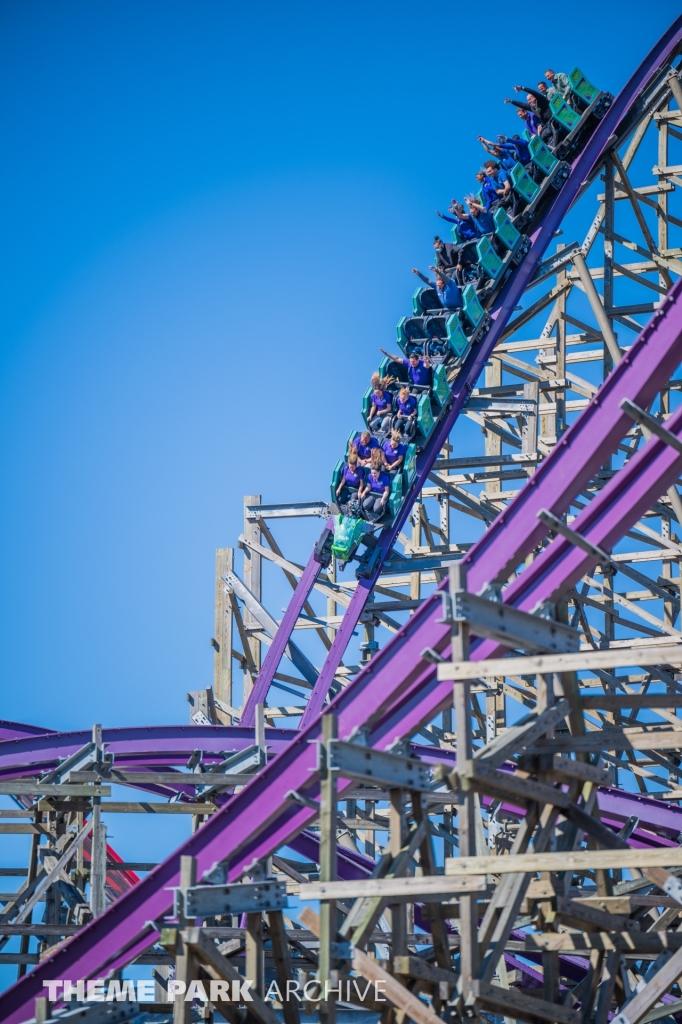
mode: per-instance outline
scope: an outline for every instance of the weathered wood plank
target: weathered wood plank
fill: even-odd
[[[659,664],[682,665],[682,644],[672,644],[645,648],[621,648],[560,654],[522,657],[489,659],[484,661],[446,662],[438,665],[438,679],[460,681],[509,675],[525,675],[586,670],[634,665],[643,667]]]
[[[356,899],[363,898],[390,898],[392,902],[410,902],[428,897],[430,901],[442,896],[445,900],[451,895],[462,892],[478,892],[486,889],[486,877],[480,870],[474,876],[472,872],[466,880],[436,876],[408,877],[329,882],[313,882],[301,885],[299,891],[300,898],[305,901]]]
[[[445,858],[445,876],[464,876],[486,874],[497,874],[574,871],[581,872],[592,869],[610,870],[619,868],[666,867],[682,866],[682,847],[672,847],[664,849],[592,850],[553,853],[531,853],[492,857],[482,856]]]

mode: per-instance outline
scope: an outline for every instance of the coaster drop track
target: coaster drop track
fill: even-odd
[[[417,459],[414,477],[393,522],[382,530],[358,578],[358,584],[312,692],[298,731],[269,730],[268,741],[276,755],[243,790],[231,797],[188,841],[0,997],[0,1019],[12,1024],[28,1020],[46,979],[102,977],[130,963],[160,938],[155,924],[170,910],[169,888],[179,885],[180,856],[195,857],[199,878],[222,865],[224,878],[233,881],[286,844],[314,855],[317,838],[305,829],[316,819],[321,777],[315,745],[321,738],[321,715],[342,656],[407,516],[474,387],[570,208],[598,174],[606,156],[623,144],[642,123],[682,90],[672,65],[682,45],[682,17],[671,26],[610,105],[575,159],[565,182],[532,225],[529,250],[491,301],[489,330],[472,346],[455,379],[443,414]],[[682,360],[682,285],[673,285],[652,319],[577,420],[518,495],[464,558],[469,592],[506,582],[514,568],[548,536],[551,522],[538,516],[543,510],[560,519],[600,467],[613,455],[632,423],[623,402],[647,409]],[[426,649],[443,655],[451,641],[451,623],[442,621],[441,596],[446,584],[426,599],[388,645],[327,706],[335,715],[341,740],[361,733],[366,746],[379,751],[411,738],[451,703],[452,683],[436,679],[436,666],[422,656]],[[655,434],[611,479],[571,526],[587,543],[581,549],[560,533],[501,594],[502,604],[530,612],[543,602],[560,600],[596,562],[595,550],[608,551],[681,475],[680,451]],[[246,750],[252,742],[256,704],[265,700],[295,625],[324,563],[324,533],[301,577],[254,686],[239,727],[202,726],[183,729],[114,730],[104,735],[118,766],[182,764],[200,742],[215,761],[227,747]],[[82,747],[84,736],[7,727],[0,745],[0,774],[6,780],[46,770]],[[659,813],[655,799],[639,799],[640,820],[663,845],[670,843],[677,807]],[[632,797],[603,786],[598,799],[604,821],[611,812],[620,822]],[[373,868],[367,858],[346,853],[339,862],[339,877],[365,878]],[[499,640],[486,639],[472,645],[471,660],[497,657],[505,651]],[[453,753],[412,746],[412,753],[432,762],[451,762]],[[675,412],[665,424],[669,434],[682,435],[682,414]],[[292,793],[303,794],[305,803],[290,798]]]

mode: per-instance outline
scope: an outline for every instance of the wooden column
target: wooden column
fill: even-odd
[[[182,855],[180,861],[180,889],[181,893],[180,910],[178,917],[178,935],[176,951],[176,980],[184,982],[186,986],[196,977],[197,967],[194,956],[181,940],[180,935],[182,929],[194,924],[193,920],[188,919],[185,913],[184,896],[186,889],[196,884],[196,858]],[[192,1004],[177,996],[173,1006],[173,1024],[191,1024],[192,1018]]]
[[[262,912],[250,913],[246,915],[247,921],[245,939],[245,977],[253,982],[253,991],[262,997],[264,993],[265,965],[263,917]]]
[[[233,707],[232,661],[233,627],[231,610],[225,591],[224,574],[234,569],[234,548],[217,548],[216,555],[215,599],[215,619],[213,644],[214,650],[214,676],[213,689],[214,697],[224,705]],[[232,725],[232,716],[216,708],[218,721],[222,724]]]
[[[499,357],[492,356],[485,368],[485,388],[501,386],[502,382],[502,364]],[[486,456],[500,455],[502,451],[502,438],[491,430],[486,427],[484,437],[485,452]],[[486,481],[484,488],[487,493],[492,494],[501,490],[501,482],[499,477],[492,477]]]
[[[40,834],[38,829],[31,839],[31,847],[26,882],[29,886],[34,880],[37,873],[38,855],[38,851],[40,840]],[[26,954],[29,950],[30,937],[26,935],[21,937],[20,948],[20,954]],[[33,824],[37,826],[41,824],[43,815],[41,811],[34,811]],[[27,968],[27,964],[18,964],[17,979],[21,978],[26,974]],[[78,828],[78,832],[82,827],[82,821],[83,815],[79,813],[77,817],[79,823]],[[80,855],[82,852],[82,843],[78,850]],[[49,1018],[49,1011],[44,1019]],[[36,1021],[38,1019],[36,1010]]]
[[[258,601],[262,601],[262,557],[244,545],[244,583]],[[261,495],[245,495],[244,500],[244,535],[250,541],[257,544],[261,544],[261,531],[258,521],[254,521],[247,518],[247,506],[261,504]],[[261,663],[261,641],[251,635],[249,639],[249,645],[256,672],[260,671]],[[247,630],[260,627],[258,623],[245,608],[244,615],[244,623]],[[244,687],[244,701],[246,701],[254,682],[249,676],[245,674]]]
[[[330,564],[326,571],[330,582],[336,583],[337,573],[336,557],[332,555]],[[328,618],[332,618],[336,616],[337,612],[337,604],[333,597],[327,597],[327,614]],[[327,637],[333,642],[336,635],[336,629],[331,627],[327,629]]]
[[[472,894],[463,894],[460,898],[460,967],[463,999],[465,1004],[473,998],[473,983],[478,971],[479,959],[478,934],[478,910],[476,897]],[[473,756],[471,721],[471,708],[472,698],[470,682],[457,682],[454,686],[454,700],[457,766],[458,771],[465,769],[466,764]],[[476,856],[476,828],[473,792],[460,790],[457,795],[457,804],[460,856]],[[469,636],[467,623],[458,623],[453,627],[452,644],[452,661],[469,660]],[[466,588],[466,569],[461,563],[457,563],[449,569],[450,592]]]
[[[364,851],[365,855],[374,859],[376,855],[375,833],[374,830],[367,829],[365,832]],[[364,801],[364,812],[367,817],[375,818],[375,803],[372,801]]]
[[[524,384],[523,391],[524,400],[535,403],[535,411],[531,413],[524,413],[522,433],[522,448],[523,454],[532,454],[537,451],[538,441],[538,419],[537,414],[539,398],[539,381],[532,381]]]
[[[287,981],[293,980],[293,974],[289,949],[283,918],[282,911],[270,911],[268,915],[269,932],[272,943],[272,950],[278,984],[284,998],[283,1003],[283,1015],[285,1024],[300,1024],[300,1012],[298,1003],[295,998],[290,999],[286,998],[287,988]]]
[[[659,252],[665,252],[668,248],[668,223],[667,219],[668,211],[668,193],[663,191],[655,196],[661,213],[657,213],[657,241]],[[662,119],[658,124],[658,156],[657,165],[659,168],[668,166],[668,144],[669,138],[668,123]],[[661,287],[668,287],[665,274],[659,274],[659,283]],[[667,179],[662,175],[657,175],[658,185],[667,185]],[[662,112],[666,112],[670,109],[668,103]]]
[[[405,808],[405,792],[400,789],[389,790],[389,814],[390,826],[388,850],[394,859],[398,857],[407,839]],[[392,938],[391,943],[393,957],[408,955],[407,940],[407,903],[395,903],[390,906],[391,914]]]
[[[667,216],[668,212],[668,193],[662,192],[655,197],[661,212],[657,214],[657,243],[659,252],[667,250],[669,245]],[[664,167],[668,166],[669,136],[668,123],[662,120],[658,122],[658,154],[657,167]],[[675,622],[675,611],[672,601],[664,601],[664,616],[666,624],[674,626]],[[664,416],[670,413],[670,391],[666,388],[661,393],[660,399],[661,405],[661,412]],[[661,525],[663,535],[672,539],[672,523],[670,518],[662,518]],[[662,575],[665,579],[672,580],[672,561],[667,560],[662,562]],[[660,286],[667,288],[666,276],[660,272],[658,280]],[[659,175],[657,181],[664,186],[667,182],[665,176]],[[670,109],[668,103],[662,112],[666,112]]]
[[[327,745],[330,740],[337,738],[337,719],[335,714],[326,713],[322,719],[322,774],[320,788],[320,881],[331,881],[337,878],[337,774],[328,769]],[[320,1018],[321,1024],[334,1024],[336,1017],[335,997],[325,999],[325,992],[329,992],[336,984],[332,971],[331,943],[336,940],[337,924],[336,902],[323,901],[320,906],[320,939],[318,979],[321,987]]]
[[[91,888],[90,895],[90,907],[93,917],[99,916],[105,910],[106,862],[106,850],[107,846],[106,827],[101,820],[101,797],[93,797],[91,848],[90,881]],[[97,760],[101,760],[102,748],[102,730],[101,725],[95,724],[92,731],[92,740],[96,744]]]
[[[45,997],[37,997],[35,1000],[35,1024],[44,1024],[51,1016],[50,1001]]]
[[[603,253],[604,263],[603,300],[605,309],[614,308],[614,287],[613,266],[614,246],[613,237],[615,214],[614,166],[612,160],[607,159],[604,166],[605,194],[603,231],[604,237],[604,248]],[[604,354],[603,367],[604,379],[609,375],[614,365],[612,356],[610,352],[605,337],[603,349]]]
[[[411,536],[411,542],[413,549],[421,546],[421,502],[417,501],[414,505],[411,514],[412,531]],[[410,600],[419,600],[421,596],[421,574],[417,571],[410,574]]]

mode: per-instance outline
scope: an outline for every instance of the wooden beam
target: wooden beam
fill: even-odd
[[[682,667],[682,643],[644,648],[613,648],[605,650],[590,650],[564,654],[490,659],[478,662],[446,662],[438,665],[438,679],[458,681],[514,675],[534,675],[540,673],[556,673],[636,665],[642,667],[660,664]]]
[[[106,785],[86,785],[54,784],[42,783],[38,780],[0,781],[0,795],[29,796],[39,796],[50,797],[54,796],[67,797],[75,796],[86,797],[111,796],[111,787]]]
[[[668,867],[682,866],[682,846],[662,849],[630,849],[571,851],[556,853],[531,853],[492,857],[459,857],[447,858],[445,862],[445,877],[476,876],[483,874],[509,874],[543,872],[584,872],[590,870],[611,870],[619,868]]]
[[[312,882],[300,885],[299,898],[304,901],[325,901],[380,897],[395,902],[409,902],[432,901],[442,896],[445,900],[456,893],[467,892],[479,892],[486,889],[486,875],[479,870],[476,875],[465,880],[437,875],[381,879],[376,878],[331,882]]]

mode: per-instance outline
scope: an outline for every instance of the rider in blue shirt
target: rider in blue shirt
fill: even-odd
[[[505,149],[502,143],[495,143],[486,139],[482,136],[478,136],[478,139],[482,144],[486,150],[499,164],[503,168],[507,171],[511,171],[517,161],[517,157],[512,147]]]
[[[479,237],[485,234],[493,233],[495,225],[491,214],[478,202],[474,196],[467,196],[466,200],[469,210],[469,214],[475,229],[478,233]]]
[[[498,201],[495,184],[491,182],[489,178],[484,171],[479,171],[476,175],[477,180],[481,186],[481,192],[484,203],[485,209],[488,210]]]
[[[455,279],[460,288],[464,286],[471,268],[475,266],[477,259],[475,251],[475,243],[481,236],[482,232],[478,230],[476,224],[470,216],[466,214],[463,207],[457,200],[453,199],[449,208],[450,212],[456,214],[453,218],[436,211],[437,215],[445,220],[456,224],[458,233],[462,241],[452,248],[457,251],[457,264],[454,270]]]
[[[406,367],[409,379],[411,384],[419,386],[430,386],[432,382],[432,371],[428,355],[421,359],[415,352],[406,359],[399,355],[390,354],[385,349],[380,348],[381,352],[390,359]]]
[[[478,238],[479,234],[471,224],[470,220],[466,215],[462,216],[463,212],[463,208],[454,198],[449,208],[450,212],[456,215],[451,217],[441,213],[436,210],[436,214],[443,220],[456,224],[459,234],[463,241],[474,240]]]
[[[500,150],[516,159],[520,163],[525,167],[531,160],[528,143],[518,135],[514,135],[510,138],[503,136],[498,136],[498,146]]]
[[[500,166],[498,162],[490,158],[484,162],[484,169],[488,175],[488,179],[492,184],[495,189],[497,200],[497,206],[501,206],[506,208],[514,206],[514,194],[512,190],[511,180],[507,172]]]
[[[432,266],[428,267],[437,275],[435,281],[428,278],[420,272],[417,268],[413,268],[412,272],[418,276],[425,284],[435,289],[442,306],[448,309],[454,309],[461,308],[463,304],[461,293],[459,286],[454,278],[447,275],[444,271]]]

